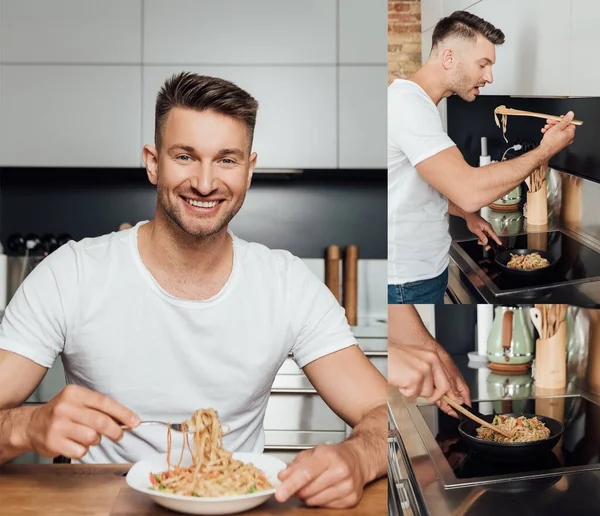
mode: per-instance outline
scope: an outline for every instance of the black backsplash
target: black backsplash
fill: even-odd
[[[385,170],[310,170],[298,175],[280,176],[256,174],[243,208],[231,223],[232,232],[246,240],[259,242],[271,248],[285,249],[302,258],[322,258],[327,246],[335,244],[341,246],[358,245],[361,259],[387,259],[387,174]],[[68,233],[77,240],[89,236],[97,236],[117,230],[122,221],[134,224],[139,221],[153,218],[156,204],[156,190],[148,181],[144,169],[107,169],[5,168],[0,171],[0,240],[6,246],[6,238],[12,234]]]
[[[519,139],[530,140],[538,144],[543,136],[540,131],[546,120],[529,117],[508,116],[507,133],[508,145],[503,141],[501,129],[496,126],[493,113],[496,106],[503,105],[512,108],[557,115],[564,114],[570,110],[575,113],[575,118],[583,121],[583,125],[577,127],[575,140],[572,145],[555,156],[550,162],[551,167],[600,183],[600,97],[586,98],[516,98],[505,96],[482,96],[473,102],[466,102],[456,96],[451,96],[447,102],[448,134],[457,145],[470,165],[478,167],[481,148],[479,139],[484,136],[488,139],[489,153],[493,160],[500,160],[502,153]]]

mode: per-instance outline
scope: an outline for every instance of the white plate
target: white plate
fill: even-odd
[[[127,484],[132,488],[149,496],[158,504],[172,510],[186,514],[205,515],[218,515],[233,514],[249,510],[260,505],[269,499],[275,493],[275,488],[268,490],[246,495],[231,496],[208,498],[177,495],[149,489],[151,485],[149,478],[150,473],[158,473],[167,470],[166,453],[153,459],[140,461],[134,464],[126,476]],[[264,471],[271,483],[276,487],[280,482],[277,478],[278,473],[287,467],[284,462],[270,455],[251,453],[234,453],[232,457],[245,463],[251,462],[258,468]],[[182,463],[182,468],[191,465],[191,458],[188,453]]]
[[[468,357],[470,361],[475,362],[486,363],[489,361],[488,360],[487,356],[483,356],[478,354],[478,353],[474,351],[468,353]]]

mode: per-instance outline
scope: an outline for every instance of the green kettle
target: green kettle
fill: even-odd
[[[534,350],[534,341],[528,318],[528,309],[516,306],[496,306],[495,311],[495,318],[488,338],[487,357],[490,362],[501,364],[526,364],[532,361]]]

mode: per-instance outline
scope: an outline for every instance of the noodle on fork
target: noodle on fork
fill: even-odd
[[[223,448],[221,424],[214,409],[196,410],[191,420],[187,422],[188,429],[193,433],[193,450],[191,450],[187,432],[182,429],[184,439],[178,465],[171,465],[172,436],[170,427],[168,427],[167,442],[167,471],[150,474],[151,489],[174,494],[202,497],[214,497],[250,494],[273,488],[263,471],[251,464],[246,464],[232,458],[232,454]],[[181,467],[186,445],[192,456],[192,465],[186,468]]]

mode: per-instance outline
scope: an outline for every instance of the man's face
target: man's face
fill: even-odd
[[[450,70],[449,89],[468,102],[474,101],[479,94],[482,87],[493,82],[492,66],[495,62],[495,46],[488,40],[482,36],[478,35],[475,41],[462,40],[458,42],[455,48],[453,65]]]
[[[243,204],[251,179],[256,160],[256,153],[250,153],[248,130],[242,121],[211,111],[198,111],[174,107],[168,114],[165,121],[155,174],[149,173],[151,182],[157,185],[159,206],[177,226],[190,235],[200,237],[212,236],[226,228]]]

